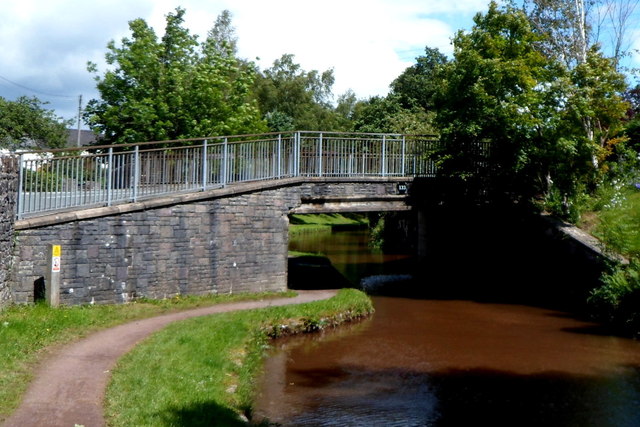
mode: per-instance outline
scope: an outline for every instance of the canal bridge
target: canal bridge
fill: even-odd
[[[293,132],[157,142],[23,153],[1,157],[0,186],[2,193],[0,253],[5,260],[0,271],[0,303],[34,301],[44,286],[51,264],[50,245],[61,245],[59,272],[61,301],[67,304],[125,302],[137,297],[161,298],[185,294],[279,291],[287,288],[288,214],[297,213],[396,211],[412,210],[412,184],[417,177],[435,177],[436,169],[432,156],[438,144],[436,137],[387,134],[352,134],[317,132]]]

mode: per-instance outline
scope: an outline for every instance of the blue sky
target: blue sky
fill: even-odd
[[[475,14],[486,10],[488,0],[327,0],[322,2],[302,0],[22,0],[4,2],[0,23],[0,96],[11,100],[21,95],[35,96],[50,103],[49,107],[65,118],[74,118],[77,114],[79,94],[83,96],[83,104],[98,96],[92,76],[86,70],[87,61],[97,62],[100,70],[104,70],[104,58],[107,42],[129,36],[128,21],[143,17],[161,36],[166,14],[181,6],[186,9],[186,27],[203,39],[220,13],[226,9],[231,12],[238,39],[239,56],[256,62],[264,70],[283,54],[292,54],[305,70],[324,70],[333,68],[335,77],[334,95],[339,95],[350,89],[360,98],[386,94],[390,83],[423,52],[425,46],[436,47],[450,56],[452,49],[450,41],[457,29],[470,29]]]

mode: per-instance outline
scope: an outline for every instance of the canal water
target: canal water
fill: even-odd
[[[640,426],[640,342],[610,335],[600,327],[568,311],[540,304],[557,285],[541,284],[545,298],[530,298],[531,293],[505,294],[503,284],[553,282],[554,275],[540,267],[541,259],[525,258],[536,267],[527,270],[514,258],[506,258],[514,268],[499,274],[483,260],[484,272],[475,264],[443,267],[443,257],[434,261],[440,265],[418,265],[417,272],[433,268],[434,274],[409,280],[407,274],[417,271],[408,254],[384,254],[368,247],[366,230],[333,233],[296,235],[292,238],[291,250],[322,252],[330,259],[335,269],[354,284],[364,280],[377,295],[373,297],[376,312],[370,319],[329,332],[279,340],[267,360],[254,415],[257,420],[265,418],[284,426],[464,426],[481,424],[519,426]],[[500,296],[479,298],[474,286],[460,286],[455,293],[414,292],[418,289],[446,289],[443,284],[431,286],[431,280],[444,281],[448,277],[478,278],[477,286],[496,291]],[[435,274],[439,267],[444,268],[452,274]]]

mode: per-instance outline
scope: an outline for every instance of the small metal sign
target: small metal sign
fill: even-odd
[[[61,246],[59,245],[53,245],[52,248],[52,256],[51,260],[52,266],[51,272],[60,272],[61,270]]]
[[[61,245],[49,244],[48,250],[49,258],[49,267],[48,272],[45,276],[45,300],[53,307],[57,307],[60,302],[60,287],[61,265]]]
[[[399,194],[403,195],[407,193],[408,188],[406,183],[399,183],[397,184],[397,188],[398,194]]]

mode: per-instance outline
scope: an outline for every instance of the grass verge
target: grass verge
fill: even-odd
[[[152,336],[120,360],[107,390],[106,411],[109,426],[173,426],[178,425],[201,426],[236,426],[247,425],[241,415],[250,416],[251,404],[254,391],[254,381],[260,370],[269,338],[320,330],[369,315],[373,310],[371,300],[363,292],[345,288],[335,297],[327,300],[293,306],[273,307],[257,310],[235,312],[196,318],[173,324]]]
[[[633,193],[627,194],[623,201],[618,205],[603,209],[597,213],[597,223],[593,230],[593,234],[605,243],[608,247],[617,252],[628,257],[635,258],[640,257],[640,192],[634,191]]]
[[[220,295],[197,297],[178,297],[162,300],[142,300],[124,305],[64,306],[54,309],[43,304],[11,306],[0,312],[0,385],[0,421],[6,418],[18,405],[23,394],[32,378],[34,367],[50,346],[67,343],[84,336],[91,332],[135,320],[180,310],[234,301],[260,299],[271,297],[294,296],[293,292],[285,293]]]
[[[640,193],[634,188],[607,198],[601,208],[586,215],[589,231],[603,242],[605,249],[626,256],[630,261],[628,265],[614,264],[601,277],[602,285],[592,291],[589,300],[594,312],[595,317],[626,334],[640,336]]]
[[[307,214],[299,215],[295,214],[290,216],[290,226],[289,231],[294,234],[297,233],[326,231],[330,231],[334,228],[345,227],[352,227],[367,226],[369,223],[367,215],[358,214],[343,214],[335,213],[333,214]]]

